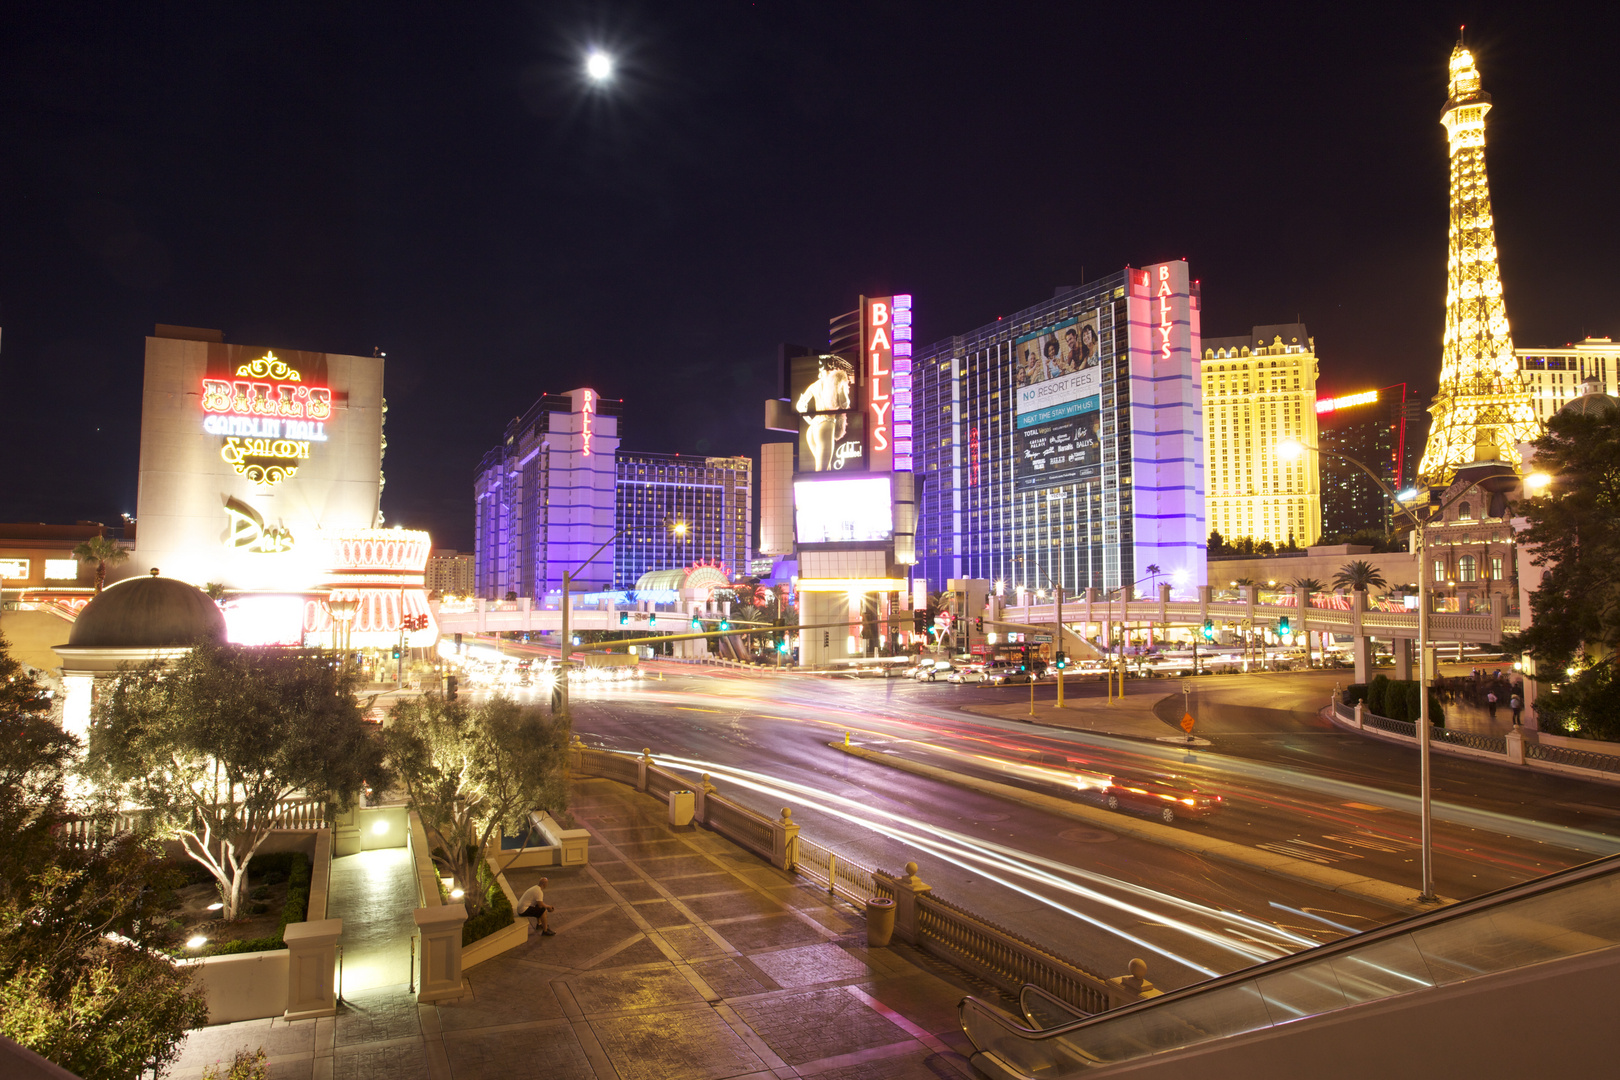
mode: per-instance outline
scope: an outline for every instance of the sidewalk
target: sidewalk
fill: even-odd
[[[707,831],[670,829],[662,803],[611,781],[589,779],[574,784],[574,815],[592,834],[591,866],[577,871],[547,871],[556,937],[531,936],[526,944],[467,972],[468,993],[457,1001],[400,1009],[392,987],[354,996],[334,1021],[256,1021],[199,1030],[170,1076],[190,1080],[239,1046],[266,1046],[273,1080],[724,1080],[790,1080],[948,1080],[973,1077],[955,1009],[966,992],[1004,1002],[991,990],[905,945],[868,950],[860,912]],[[510,877],[519,893],[542,873],[528,869]]]

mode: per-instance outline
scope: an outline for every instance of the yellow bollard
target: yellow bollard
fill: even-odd
[[[844,743],[845,747],[849,747],[851,744],[851,734],[847,729],[844,733]]]

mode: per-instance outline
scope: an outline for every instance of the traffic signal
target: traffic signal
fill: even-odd
[[[649,613],[648,624],[649,627],[653,626],[656,621],[656,613]]]
[[[619,613],[619,624],[622,626],[628,625],[629,621],[629,614],[626,610]]]
[[[918,610],[914,612],[914,629],[916,633],[922,634],[927,632],[927,613],[923,610]]]
[[[789,652],[789,644],[786,638],[785,638],[779,642],[777,647],[779,652],[785,654]]]
[[[458,652],[461,651],[462,643],[462,633],[458,632],[454,634],[454,643]]]
[[[401,659],[401,651],[397,646],[392,649],[392,659],[397,660]]]
[[[718,629],[723,632],[731,630],[731,626],[728,620],[722,619],[718,625]]]
[[[984,629],[984,618],[978,615],[975,619],[975,624],[974,628],[976,633],[983,633]]]
[[[695,616],[691,620],[691,628],[693,632],[703,632],[703,624],[701,619]]]
[[[1214,626],[1212,620],[1206,620],[1202,628],[1202,633],[1206,641],[1214,641],[1216,636]]]
[[[1054,662],[1056,668],[1062,670],[1066,668],[1067,662],[1066,656],[1062,651],[1058,651],[1055,655]]]
[[[448,675],[446,678],[446,697],[450,700],[456,700],[459,694],[458,679],[456,675]]]
[[[1279,637],[1284,637],[1291,636],[1291,628],[1290,619],[1286,616],[1279,617],[1278,630]]]

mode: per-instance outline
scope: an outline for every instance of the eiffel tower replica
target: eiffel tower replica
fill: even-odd
[[[1518,469],[1522,463],[1517,444],[1533,440],[1541,433],[1529,387],[1520,379],[1503,298],[1485,160],[1485,116],[1491,107],[1471,51],[1459,40],[1449,62],[1449,97],[1440,120],[1448,132],[1450,153],[1450,212],[1447,305],[1439,389],[1430,407],[1432,424],[1418,473],[1420,483],[1434,488],[1448,485],[1458,468],[1489,461]]]

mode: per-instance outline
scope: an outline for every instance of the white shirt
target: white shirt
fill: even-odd
[[[526,890],[520,897],[516,906],[516,912],[520,913],[529,909],[530,905],[541,905],[544,901],[544,891],[538,884]]]

